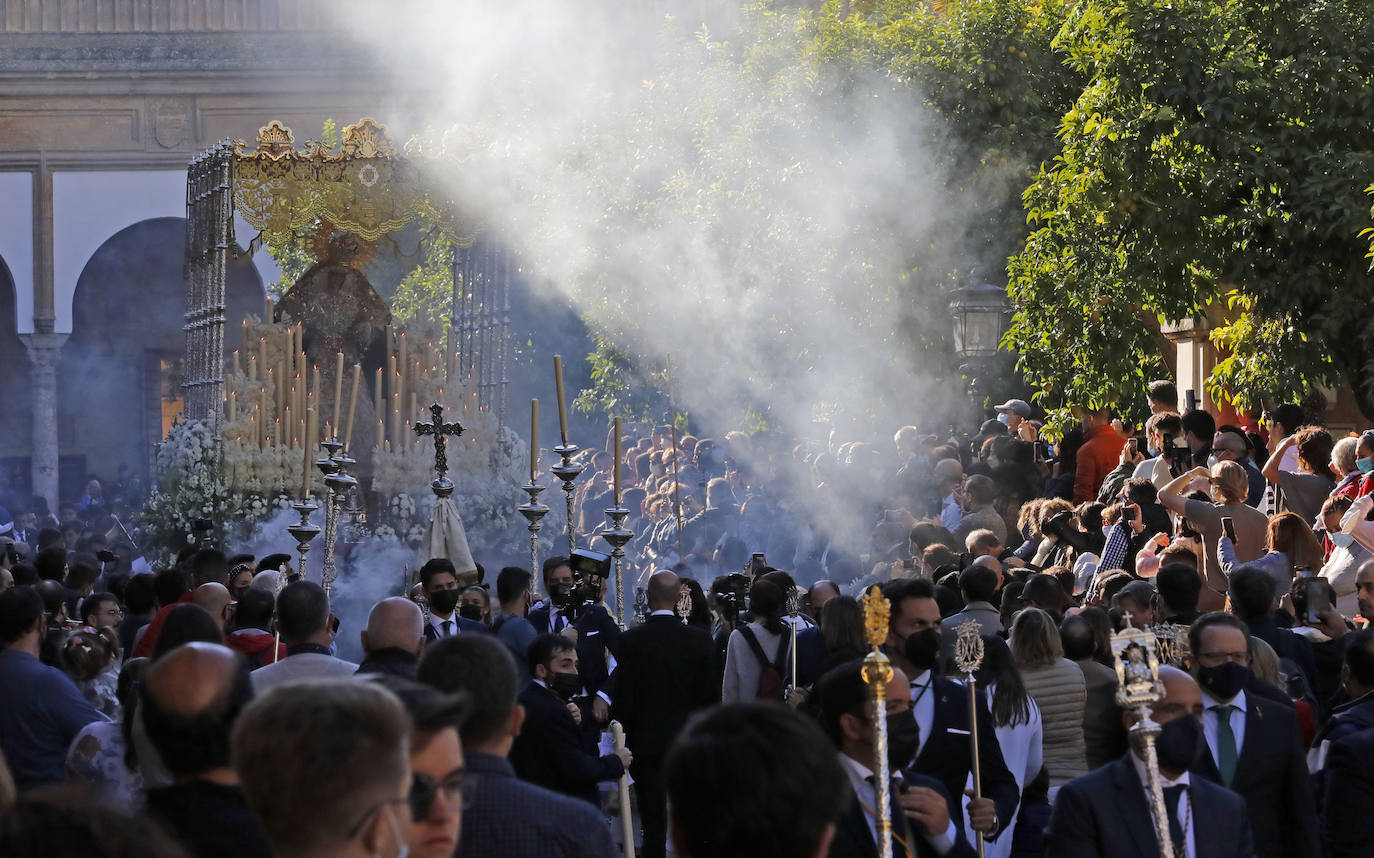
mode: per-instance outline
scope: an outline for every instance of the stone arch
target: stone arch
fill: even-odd
[[[31,467],[32,413],[25,404],[33,402],[31,366],[26,348],[18,333],[18,295],[16,283],[6,260],[0,256],[0,368],[0,404],[0,437],[0,504],[14,513],[18,507],[26,506],[31,487]]]
[[[60,497],[70,499],[88,473],[109,476],[122,461],[137,473],[148,478],[152,445],[163,437],[166,425],[179,411],[174,398],[180,397],[178,368],[184,353],[184,263],[186,220],[179,217],[156,217],[125,226],[104,241],[86,263],[77,281],[73,298],[72,333],[64,347],[59,365],[59,448],[64,458]],[[251,313],[261,314],[265,294],[262,280],[249,258],[241,256],[231,260],[228,273],[226,343],[237,349],[243,317]]]

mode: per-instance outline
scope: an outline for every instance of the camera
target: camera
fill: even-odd
[[[746,609],[746,605],[750,584],[748,577],[740,573],[733,573],[725,577],[724,586],[718,589],[713,587],[713,596],[725,620],[733,626],[740,625],[740,616]]]
[[[611,564],[610,555],[583,549],[576,549],[571,552],[569,564],[573,570],[574,580],[570,582],[555,582],[550,585],[550,601],[574,622],[588,608],[600,600],[603,582],[608,578]]]

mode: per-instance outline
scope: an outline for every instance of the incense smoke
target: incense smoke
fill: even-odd
[[[642,375],[671,363],[677,406],[711,434],[765,424],[781,438],[824,440],[835,427],[841,439],[875,441],[888,451],[893,430],[911,422],[941,432],[964,404],[950,355],[947,289],[974,267],[967,229],[979,215],[978,192],[958,190],[941,169],[951,142],[915,92],[877,72],[838,66],[809,56],[793,11],[710,3],[676,4],[675,15],[611,0],[572,4],[519,0],[498,4],[425,0],[405,4],[386,22],[354,6],[349,31],[396,79],[394,110],[452,159],[439,178],[465,211],[514,245],[527,283],[578,308],[588,323],[641,358]],[[861,551],[872,523],[858,511],[829,509],[813,517]],[[534,343],[543,368],[557,346]]]
[[[650,372],[672,358],[679,403],[705,422],[728,427],[752,411],[792,436],[815,436],[817,420],[857,418],[884,435],[928,410],[937,379],[947,376],[947,313],[938,286],[952,270],[970,268],[958,243],[961,201],[948,195],[931,150],[941,144],[939,130],[914,93],[879,76],[800,62],[791,12],[747,11],[690,3],[679,19],[616,2],[568,4],[520,0],[507,3],[413,2],[404,30],[359,15],[352,32],[401,81],[396,98],[413,106],[415,125],[451,131],[437,136],[456,161],[445,177],[464,208],[514,243],[535,283],[565,295],[614,340],[648,357]]]

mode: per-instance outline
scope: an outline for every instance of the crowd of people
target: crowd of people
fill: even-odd
[[[578,498],[580,544],[592,545],[620,458],[629,521],[632,616],[618,622],[607,557],[588,548],[475,577],[440,556],[423,565],[413,596],[377,601],[359,632],[360,664],[338,657],[340,625],[324,588],[293,573],[286,555],[255,557],[207,542],[185,548],[171,567],[142,573],[98,488],[69,519],[0,522],[0,854],[120,856],[611,856],[622,852],[620,817],[627,814],[639,856],[876,856],[884,815],[901,856],[1000,856],[1155,855],[1156,831],[1167,827],[1175,856],[1353,856],[1374,854],[1374,826],[1361,810],[1374,785],[1374,633],[1363,629],[1374,603],[1374,432],[1337,437],[1310,408],[1285,404],[1242,426],[1180,405],[1174,385],[1158,381],[1142,392],[1152,415],[1134,432],[1107,409],[1078,409],[1079,426],[1049,444],[1026,401],[1009,400],[971,437],[902,426],[891,439],[796,444],[765,432],[704,439],[651,426],[591,455]],[[1112,634],[1128,627],[1153,631],[1160,651],[1160,696],[1151,709],[1168,824],[1154,820],[1137,712],[1119,707]],[[870,649],[860,598],[875,585],[888,602],[886,653],[895,672],[881,712],[873,705],[861,662]],[[972,697],[955,663],[958,631],[976,623],[984,651]],[[877,718],[884,722],[892,807],[878,811]],[[475,549],[506,557],[521,540]]]

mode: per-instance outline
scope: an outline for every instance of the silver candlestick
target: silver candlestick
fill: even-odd
[[[288,531],[297,542],[297,550],[299,554],[299,563],[300,573],[304,578],[310,542],[321,533],[321,528],[311,522],[310,516],[320,508],[308,495],[300,500],[294,502],[290,505],[300,515],[300,521],[287,527]]]
[[[357,479],[347,473],[347,467],[357,462],[342,452],[344,445],[336,438],[321,443],[328,455],[316,461],[316,466],[324,475],[324,481],[329,493],[326,503],[326,519],[324,532],[325,550],[321,584],[328,596],[332,583],[336,578],[335,551],[338,529],[344,502],[350,491],[357,486]]]
[[[567,516],[567,526],[570,552],[576,548],[574,509],[575,480],[585,468],[573,462],[573,458],[580,450],[579,446],[569,443],[553,447],[553,451],[561,457],[562,462],[551,469],[552,473],[563,482],[562,489],[566,493]]]
[[[547,488],[532,481],[521,488],[529,497],[528,502],[519,506],[518,510],[528,521],[530,548],[531,580],[532,596],[539,597],[539,581],[541,577],[538,561],[538,534],[542,526],[542,519],[549,511],[549,507],[539,502],[539,495]]]
[[[610,526],[599,534],[604,540],[612,546],[612,555],[614,566],[614,578],[616,590],[616,620],[623,627],[625,626],[623,577],[624,545],[634,538],[634,533],[625,527],[625,523],[631,511],[618,503],[613,507],[605,510]]]

